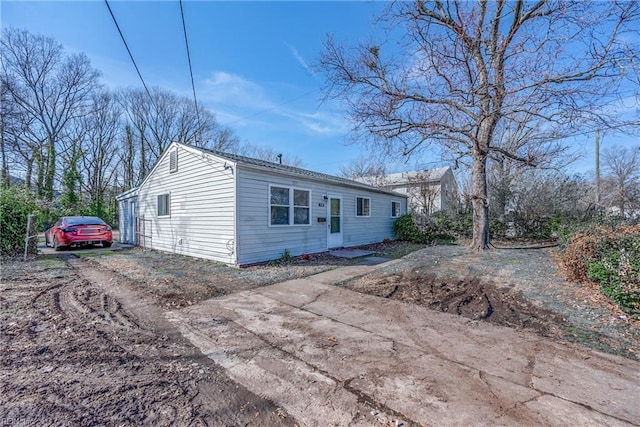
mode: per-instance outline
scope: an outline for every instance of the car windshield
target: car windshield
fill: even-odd
[[[66,220],[67,225],[105,225],[105,222],[101,219],[97,217],[68,217]]]

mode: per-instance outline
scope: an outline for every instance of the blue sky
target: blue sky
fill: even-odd
[[[309,67],[318,57],[328,33],[353,45],[359,40],[367,40],[374,35],[373,17],[386,5],[381,2],[243,2],[228,2],[183,0],[197,99],[214,111],[219,121],[233,129],[243,142],[267,146],[299,157],[309,169],[336,174],[341,166],[363,154],[363,146],[347,144],[349,127],[337,103],[331,101],[321,102],[324,76],[313,73]],[[142,86],[103,1],[49,2],[17,1],[1,1],[1,26],[12,26],[53,37],[69,51],[86,53],[94,66],[102,72],[102,82],[110,88]],[[178,1],[112,1],[110,5],[148,86],[159,86],[190,97],[192,93]],[[585,172],[593,168],[593,142],[584,136],[572,144],[586,156],[572,167],[577,171]],[[391,171],[407,170],[416,167],[437,167],[443,165],[436,156],[412,159],[408,164],[396,163],[390,167]],[[605,136],[602,143],[638,144],[637,138]]]

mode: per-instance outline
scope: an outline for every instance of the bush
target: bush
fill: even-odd
[[[601,292],[608,297],[624,311],[636,318],[640,318],[640,225],[615,227],[597,226],[577,234],[570,238],[563,255],[563,261],[571,279],[580,281],[593,280],[599,284]]]
[[[397,239],[403,241],[408,241],[413,243],[428,244],[438,241],[450,242],[456,240],[448,228],[448,224],[444,216],[436,216],[432,218],[425,216],[415,216],[409,213],[400,217],[394,222],[393,229]]]
[[[33,214],[31,230],[38,230],[40,227],[42,212],[36,197],[27,189],[20,187],[4,187],[0,189],[0,254],[13,256],[23,252],[27,226],[27,215]],[[31,239],[28,249],[29,253],[37,253],[37,243],[36,239]]]

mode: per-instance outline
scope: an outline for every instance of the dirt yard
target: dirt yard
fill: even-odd
[[[556,248],[528,249],[496,249],[481,254],[468,251],[463,245],[433,247],[409,254],[399,263],[372,274],[349,281],[343,285],[352,290],[419,305],[432,309],[456,314],[476,320],[481,320],[505,326],[532,330],[540,335],[550,337],[560,341],[576,342],[591,348],[640,361],[640,322],[631,319],[597,291],[597,285],[573,283],[564,279]]]
[[[94,263],[71,259],[48,258],[27,263],[4,261],[2,267],[2,286],[0,315],[2,356],[0,364],[0,425],[24,426],[47,425],[147,425],[158,426],[181,425],[190,426],[295,425],[295,421],[273,403],[253,394],[229,379],[223,370],[193,347],[165,321],[161,309],[142,293],[137,292],[143,285],[133,286],[131,281],[110,270],[94,267]],[[135,252],[117,256],[135,258]]]
[[[296,425],[296,421],[284,410],[229,379],[226,372],[189,343],[165,317],[163,312],[189,306],[207,299],[306,276],[355,262],[321,255],[284,264],[274,263],[238,270],[207,261],[149,251],[131,250],[119,252],[81,253],[80,258],[69,253],[22,262],[3,259],[0,301],[0,337],[3,355],[0,365],[0,425]],[[519,251],[498,249],[487,254],[470,253],[460,246],[428,247],[405,256],[402,261],[372,274],[343,283],[347,288],[517,328],[526,328],[559,340],[577,341],[586,346],[636,359],[640,358],[640,328],[587,287],[564,281],[553,265],[553,249]],[[382,256],[398,257],[421,247],[389,244],[373,247]]]

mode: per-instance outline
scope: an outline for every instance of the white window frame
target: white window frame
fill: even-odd
[[[312,225],[311,217],[312,215],[311,207],[312,193],[310,189],[277,184],[269,184],[268,189],[268,227],[287,227],[310,226]],[[271,192],[273,187],[287,189],[289,192],[289,196],[288,205],[279,205],[271,203]],[[272,224],[271,211],[273,206],[278,207],[288,207],[288,224]],[[308,209],[308,223],[295,224],[295,214],[296,208]],[[295,205],[295,191],[302,191],[308,193],[308,205]]]
[[[355,214],[357,218],[367,218],[371,217],[371,199],[370,197],[360,196],[356,196],[355,210]],[[367,214],[361,214],[363,215],[358,214],[358,202],[359,198],[363,200],[362,205],[362,209],[363,213],[365,211],[365,207],[364,200],[368,200],[367,208]]]
[[[402,216],[402,205],[400,201],[391,201],[391,218],[397,218],[401,216]],[[394,205],[396,205],[396,203],[398,207],[397,211],[397,215],[396,213],[396,209],[394,209]]]
[[[165,193],[157,195],[156,202],[157,203],[156,210],[156,216],[159,218],[163,218],[170,217],[171,215],[171,194],[169,193]],[[166,197],[166,214],[161,214],[160,211],[160,204],[161,206],[160,198],[162,197]]]
[[[176,147],[175,149],[171,150],[169,154],[169,173],[173,173],[178,171],[178,151]]]

